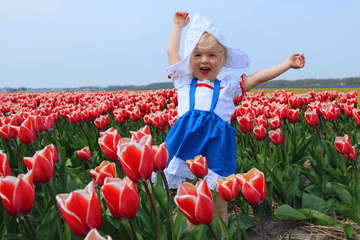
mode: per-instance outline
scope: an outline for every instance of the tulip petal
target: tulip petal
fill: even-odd
[[[249,203],[253,205],[257,205],[261,203],[261,196],[258,191],[251,186],[251,185],[247,183],[249,182],[245,182],[242,188],[242,191],[244,196]]]
[[[261,201],[263,201],[266,197],[266,191],[265,178],[263,173],[261,171],[258,175],[251,180],[249,182],[250,185],[258,191],[261,196]]]
[[[142,156],[142,149],[141,145],[136,143],[130,142],[123,148],[119,155],[121,164],[125,173],[130,179],[136,183],[139,182],[138,175],[139,177],[139,167]]]
[[[114,218],[118,220],[122,220],[122,217],[119,211],[119,209],[118,207],[120,203],[120,194],[122,190],[122,189],[121,185],[115,182],[110,182],[112,183],[106,183],[102,186],[101,190],[103,194],[105,200],[110,211]]]
[[[200,224],[200,222],[195,216],[195,210],[197,198],[195,196],[187,195],[185,196],[175,196],[174,201],[181,211],[190,222],[196,225]]]
[[[17,178],[8,176],[7,178],[1,179],[0,190],[0,196],[2,200],[4,206],[7,212],[12,216],[17,216],[17,213],[13,205],[14,196],[14,192],[17,180]]]
[[[22,215],[26,215],[30,213],[34,205],[35,197],[35,191],[33,187],[29,183],[25,181],[20,177],[19,176],[18,181],[16,187],[15,187],[13,204],[18,214]]]
[[[66,202],[70,199],[73,192],[70,194],[60,194],[56,196],[57,201],[59,205],[61,212],[66,222],[74,234],[81,237],[85,237],[87,234],[87,227],[85,221],[82,221],[75,213],[71,211],[66,208],[65,203]]]
[[[139,197],[135,191],[129,187],[130,186],[125,185],[123,190],[121,193],[120,197],[120,201],[119,210],[123,217],[129,220],[135,217],[136,214],[138,210],[139,204]]]
[[[99,199],[96,193],[96,191],[92,191],[90,195],[91,198],[87,208],[87,214],[86,221],[89,228],[90,226],[90,229],[95,228],[100,231],[102,223],[101,212],[101,208]],[[99,216],[101,217],[96,217]]]

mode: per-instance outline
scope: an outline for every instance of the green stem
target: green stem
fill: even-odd
[[[30,146],[34,154],[36,153],[36,152],[32,144],[28,145]]]
[[[214,229],[212,228],[210,224],[206,225],[208,226],[210,230],[213,235],[215,240],[218,240],[218,238],[215,233]]]
[[[260,207],[259,205],[257,206],[260,217],[260,219],[262,227],[262,239],[265,240],[266,238],[265,234],[265,230],[264,226],[263,219]]]
[[[256,146],[254,141],[250,133],[249,135],[251,140],[253,144],[255,153],[256,160],[259,166],[260,172],[262,169],[260,163],[258,159]]]
[[[56,212],[59,211],[59,208],[54,194],[50,185],[50,183],[46,183],[46,185],[48,189],[51,196],[52,200],[53,201]],[[58,227],[59,231],[59,236],[61,240],[63,239],[63,235],[61,226],[60,215],[58,215],[57,218]]]
[[[231,202],[233,206],[237,222],[238,227],[240,228],[240,225],[239,218],[236,211],[236,206],[234,202],[235,201],[231,201]],[[238,239],[241,240],[241,233],[239,229],[238,230]]]
[[[66,185],[65,181],[60,171],[56,165],[54,163],[54,167],[59,174],[60,177],[67,192],[69,192]]]
[[[32,234],[34,240],[38,240],[35,232],[33,226],[32,226],[30,221],[27,215],[24,216],[26,223],[27,223],[30,230]]]
[[[22,218],[18,217],[19,227],[21,235],[21,239],[24,240],[25,238],[25,236],[22,224],[21,219]]]
[[[271,151],[269,141],[268,135],[266,135],[267,148],[268,148],[270,162],[271,164],[271,169],[273,166],[272,160],[271,157]]]
[[[174,235],[173,222],[173,217],[171,203],[170,192],[167,180],[165,175],[163,171],[160,171],[162,178],[163,179],[166,191],[168,200],[169,217],[170,219],[171,233],[172,239],[174,239]]]
[[[42,134],[40,135],[44,141],[46,145],[49,145],[46,140],[45,138]]]
[[[115,162],[118,169],[120,173],[121,178],[124,178],[125,176],[125,174],[120,164],[119,160],[116,160]]]
[[[287,172],[287,160],[285,152],[282,146],[282,144],[280,144],[280,145],[283,155],[285,162],[285,168]]]
[[[60,145],[58,141],[57,137],[54,131],[50,131],[55,139],[57,143],[58,149],[60,146]]]
[[[132,233],[133,231],[134,239],[137,240],[138,240],[135,229],[132,223],[132,222],[131,218],[130,220],[128,220],[131,227]]]
[[[321,138],[320,133],[317,127],[315,125],[316,132],[317,130],[319,140],[320,142],[321,154],[322,164],[324,164],[323,155],[322,141]]]
[[[22,169],[22,163],[20,157],[19,150],[17,146],[17,144],[15,139],[11,139],[13,140],[10,140],[13,144],[17,154],[18,160],[18,168],[21,169]]]
[[[148,187],[147,182],[143,182],[144,187],[150,201],[154,214],[156,229],[157,240],[160,240],[160,231],[158,221],[157,213],[154,202]]]

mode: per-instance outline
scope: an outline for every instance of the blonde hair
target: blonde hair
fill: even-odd
[[[210,40],[211,44],[210,48],[211,47],[215,47],[218,46],[223,55],[225,61],[224,63],[226,62],[227,56],[227,50],[214,36],[207,32],[204,32],[199,41],[198,44],[201,43],[206,40]]]

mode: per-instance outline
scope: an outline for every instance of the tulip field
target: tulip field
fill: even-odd
[[[253,90],[245,95],[234,99],[236,109],[229,123],[236,129],[237,165],[236,174],[216,180],[216,190],[210,190],[206,175],[208,170],[205,156],[195,156],[186,163],[196,178],[191,182],[181,183],[178,189],[169,189],[164,170],[169,160],[165,140],[167,134],[178,118],[176,89],[147,91],[87,92],[0,93],[0,198],[0,239],[67,239],[154,239],[158,240],[225,239],[249,239],[248,230],[265,215],[285,220],[310,221],[316,225],[340,228],[343,232],[343,239],[354,239],[358,234],[351,223],[360,224],[360,189],[359,182],[360,120],[359,98],[355,89],[347,89],[343,92],[328,90],[299,92],[287,90]],[[224,221],[217,210],[217,191],[228,204],[229,219]],[[186,219],[195,225],[190,232]],[[267,233],[263,226],[262,234],[265,239]]]

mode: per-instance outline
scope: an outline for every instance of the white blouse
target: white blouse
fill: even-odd
[[[218,115],[224,120],[230,123],[231,117],[235,110],[233,99],[244,94],[244,90],[241,86],[242,78],[237,76],[233,74],[229,74],[220,80],[220,92],[218,101],[216,106],[214,112]],[[178,113],[179,117],[186,113],[189,109],[189,103],[190,99],[189,95],[191,82],[194,76],[175,72],[172,76],[173,83],[178,92]],[[214,83],[207,80],[198,80],[196,89],[195,94],[195,104],[194,108],[200,110],[209,111],[211,107],[212,96],[213,94]]]

